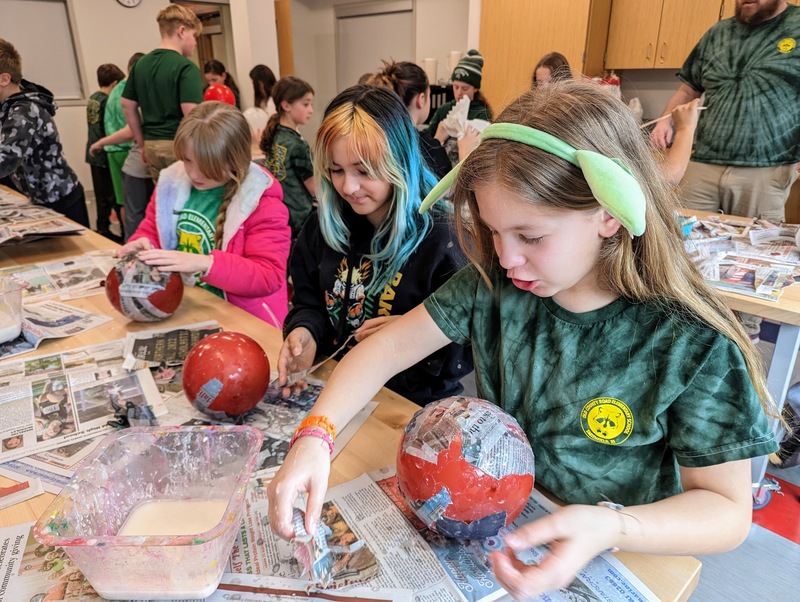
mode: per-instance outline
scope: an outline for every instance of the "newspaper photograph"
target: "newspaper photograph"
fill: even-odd
[[[22,310],[22,330],[18,337],[0,345],[0,361],[8,358],[35,350],[44,339],[62,338],[78,334],[111,321],[110,317],[80,309],[53,301],[45,301],[37,304],[23,303]]]
[[[144,370],[130,373],[122,367],[122,340],[56,354],[15,361],[6,361],[0,365],[0,463],[59,448],[111,432],[113,428],[107,425],[119,408],[131,403],[138,407],[149,406],[156,416],[163,415],[166,411],[150,371]]]

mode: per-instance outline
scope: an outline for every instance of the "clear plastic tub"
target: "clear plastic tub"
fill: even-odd
[[[217,588],[241,522],[245,492],[263,437],[260,431],[246,426],[211,426],[207,427],[154,427],[130,428],[108,436],[84,462],[71,480],[35,525],[34,536],[41,544],[63,547],[98,593],[108,599],[149,599],[158,600],[206,598]],[[222,520],[205,532],[176,535],[118,535],[120,529],[134,509],[154,500],[167,501],[227,500]]]

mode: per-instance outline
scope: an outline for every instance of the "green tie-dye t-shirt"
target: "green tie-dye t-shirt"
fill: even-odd
[[[800,28],[800,7],[789,5],[785,11],[769,21],[753,26],[739,23],[735,18],[723,20],[709,29],[688,57],[677,77],[697,91],[706,93],[706,111],[700,114],[693,160],[714,164],[757,167],[784,165],[800,162]]]
[[[208,190],[198,190],[192,187],[189,197],[179,215],[177,225],[178,244],[176,250],[191,253],[207,255],[214,249],[214,236],[216,229],[216,221],[224,196],[224,187],[219,187]],[[197,285],[223,298],[223,291],[198,280]]]
[[[529,437],[535,455],[536,481],[568,503],[594,503],[607,499],[626,505],[649,503],[681,492],[679,466],[700,467],[763,455],[778,449],[737,346],[717,332],[686,317],[644,303],[632,304],[622,298],[597,311],[575,314],[559,306],[552,300],[519,290],[498,270],[490,274],[494,287],[491,291],[472,266],[463,269],[424,302],[426,309],[443,332],[455,343],[472,342],[478,395],[501,406],[517,419]]]

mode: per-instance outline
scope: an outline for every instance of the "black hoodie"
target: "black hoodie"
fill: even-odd
[[[375,230],[367,219],[346,207],[344,217],[350,232],[350,252],[345,254],[334,250],[326,244],[321,232],[317,212],[312,212],[301,230],[290,261],[290,272],[294,289],[292,307],[285,321],[284,334],[302,326],[309,330],[317,343],[318,354],[329,355],[355,330],[368,319],[386,315],[402,315],[413,309],[467,263],[453,236],[446,216],[434,211],[434,226],[389,284],[380,293],[364,294],[372,276],[371,262],[366,258]],[[470,348],[452,343],[392,378],[385,386],[421,405],[445,397],[459,394],[463,389],[459,380],[473,370],[473,361]]]
[[[0,104],[0,178],[10,176],[16,188],[37,204],[44,205],[55,203],[73,192],[80,185],[77,176],[67,163],[53,117],[56,109],[52,93],[47,89],[22,79],[20,92],[13,94]]]

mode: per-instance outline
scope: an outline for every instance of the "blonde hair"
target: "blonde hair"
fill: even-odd
[[[162,36],[170,36],[174,34],[180,26],[193,30],[198,34],[202,31],[202,23],[194,12],[183,6],[175,4],[171,4],[159,12],[157,18],[160,32]]]
[[[633,239],[624,228],[605,241],[596,267],[598,281],[611,291],[631,301],[658,304],[671,313],[679,313],[689,321],[705,323],[733,341],[740,349],[756,391],[766,412],[775,417],[775,407],[767,389],[762,361],[740,323],[718,294],[705,282],[683,249],[681,234],[675,219],[675,212],[679,207],[674,189],[668,185],[654,160],[648,143],[627,107],[596,84],[569,80],[552,82],[549,86],[536,88],[515,100],[497,117],[496,122],[516,123],[539,129],[557,137],[579,149],[591,150],[622,161],[641,185],[647,200],[646,233]],[[453,189],[456,216],[479,215],[474,188],[487,185],[498,186],[536,204],[577,211],[595,211],[600,208],[579,168],[547,152],[531,146],[500,139],[486,139],[465,160]],[[489,284],[487,271],[498,264],[490,230],[478,219],[470,220],[463,217],[455,221],[457,236],[468,257]]]
[[[197,105],[189,114],[184,117],[176,133],[174,141],[174,153],[179,160],[185,160],[187,143],[192,146],[195,161],[200,172],[208,179],[225,182],[225,192],[217,219],[214,240],[214,247],[220,250],[227,209],[249,171],[251,160],[251,137],[249,125],[240,111],[231,105],[216,101],[209,101]]]

